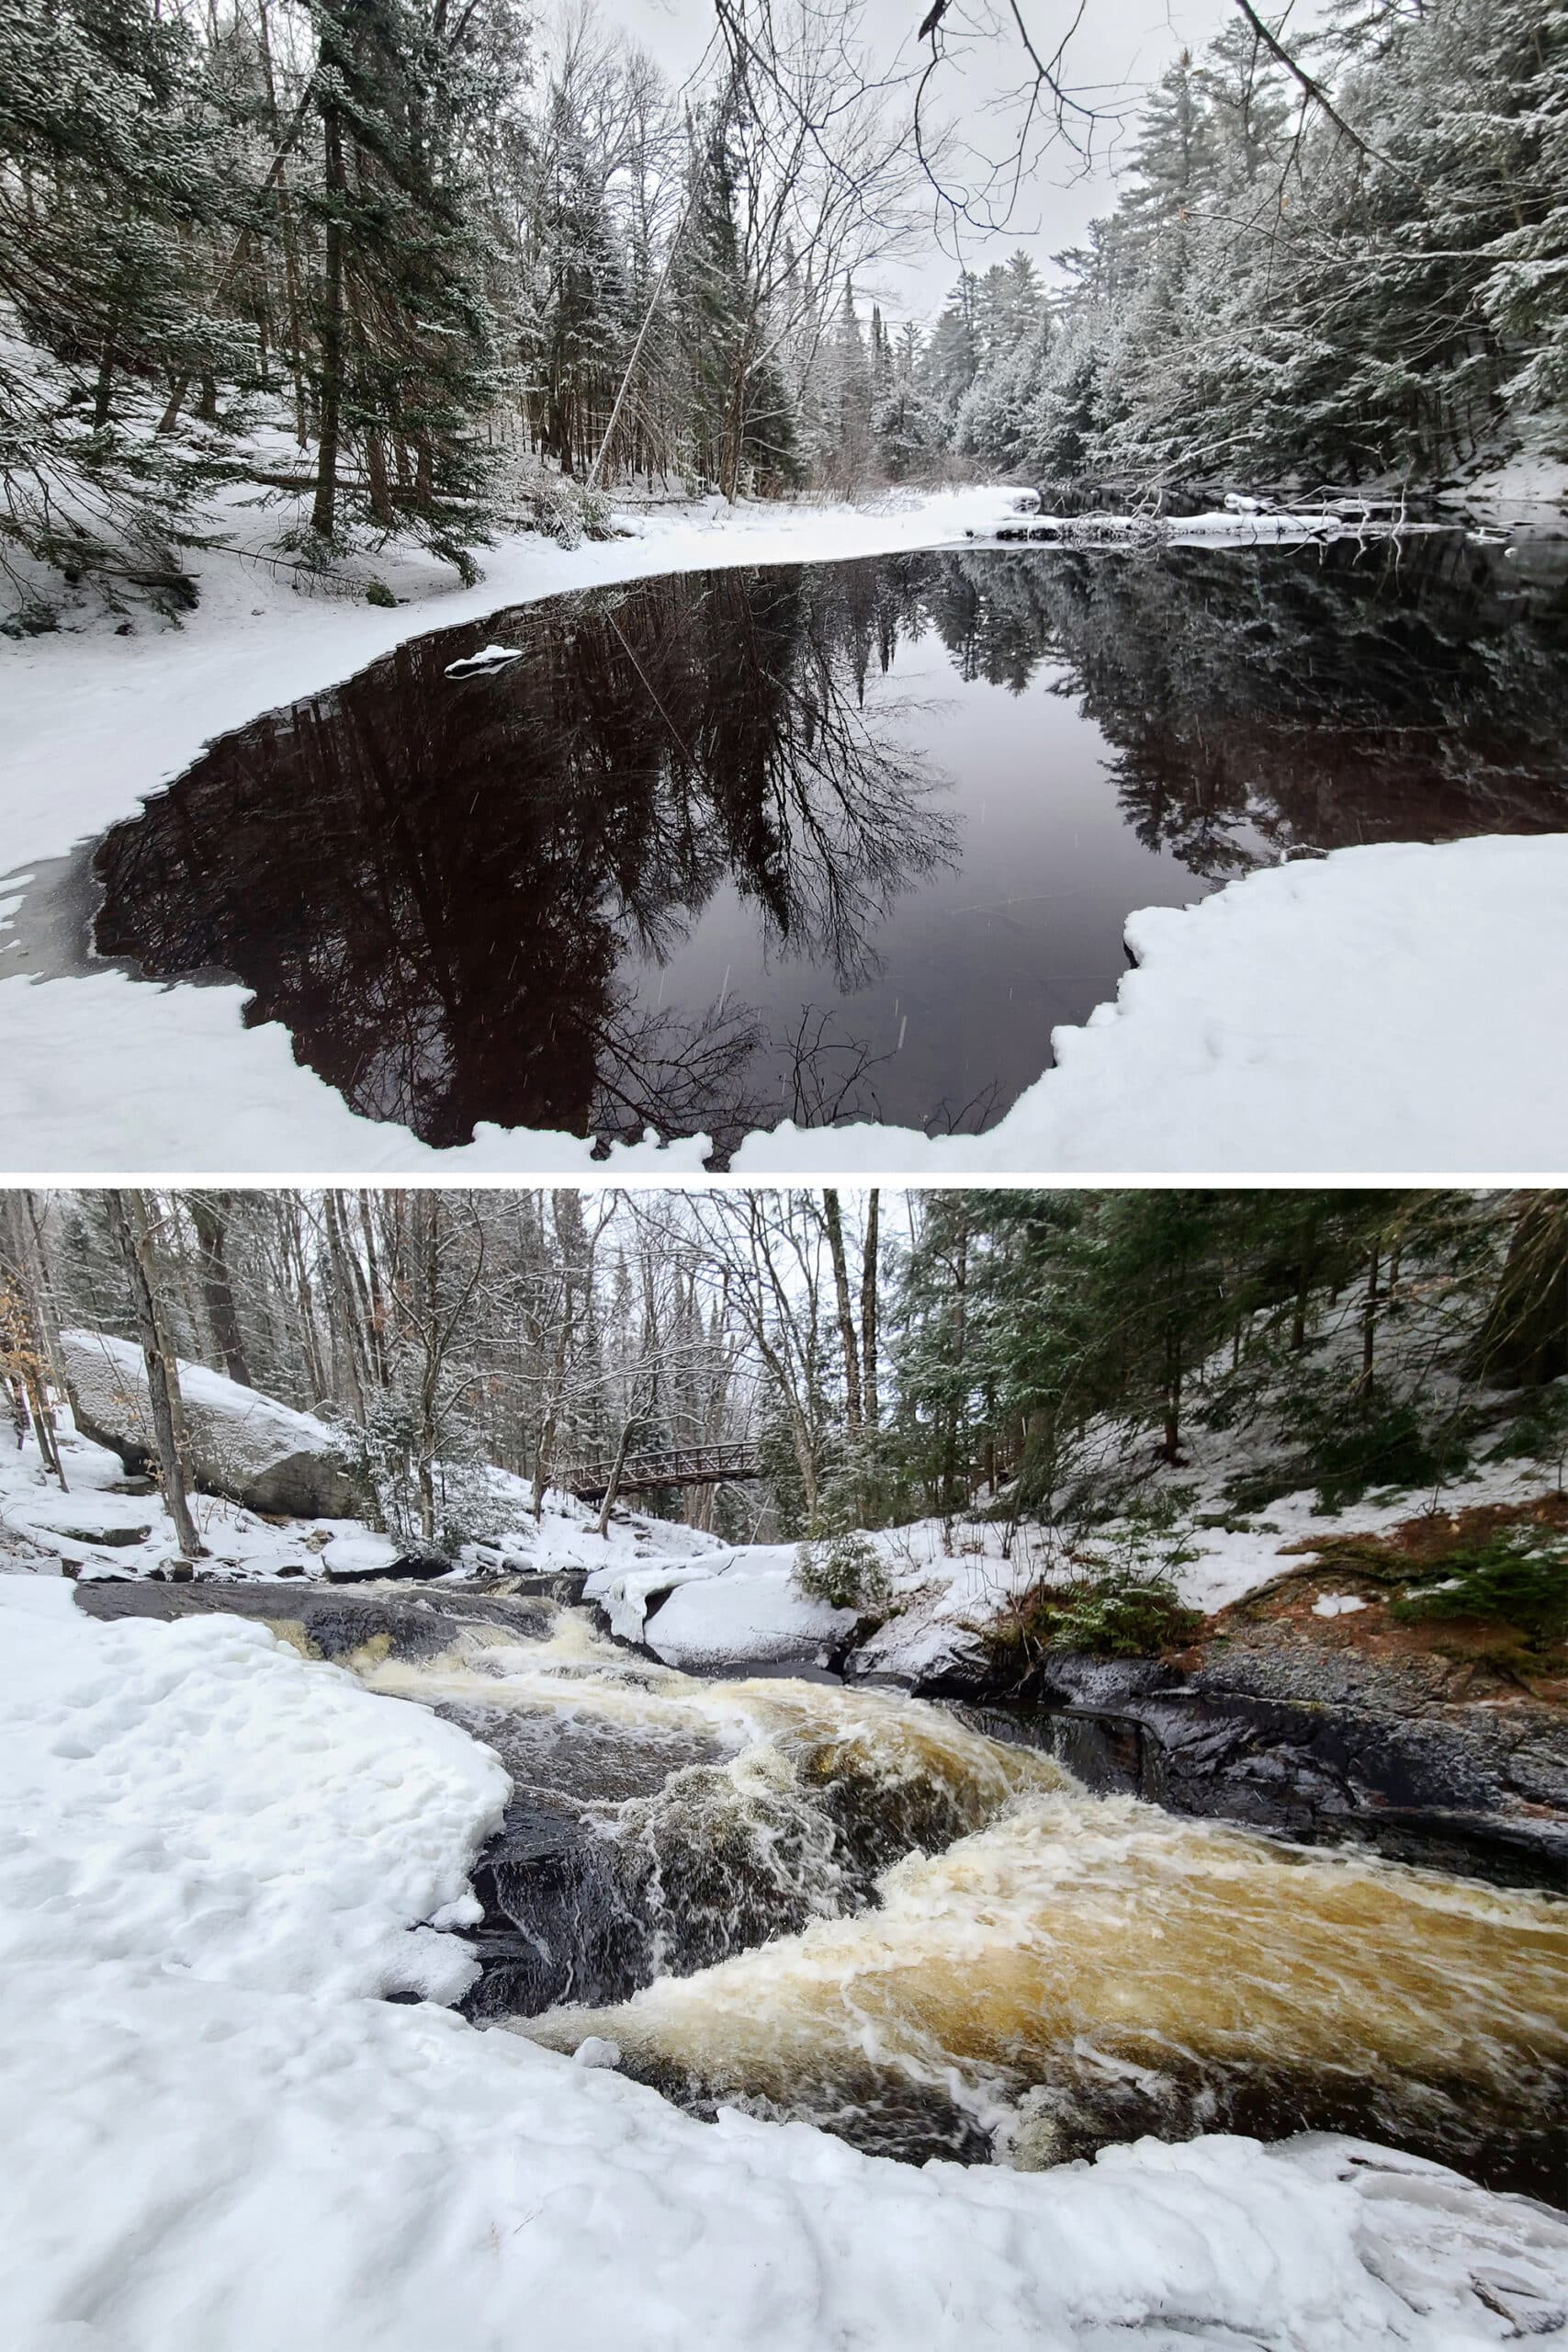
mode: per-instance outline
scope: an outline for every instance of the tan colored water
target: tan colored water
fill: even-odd
[[[814,1873],[808,1900],[780,1934],[761,1917],[716,1966],[683,1965],[676,1920],[658,1980],[612,2007],[556,2008],[514,2028],[564,2051],[593,2034],[616,2041],[627,2067],[701,2107],[725,2099],[840,2123],[859,2114],[952,2111],[1020,2162],[1048,2161],[1089,2137],[1190,2129],[1282,2098],[1285,2120],[1341,2120],[1439,2149],[1472,2134],[1537,2133],[1568,2064],[1568,1904],[1389,1863],[1356,1849],[1304,1851],[1226,1826],[1174,1817],[1134,1799],[1089,1795],[1045,1754],[987,1738],[936,1707],[894,1696],[786,1680],[706,1682],[633,1658],[566,1613],[547,1644],[464,1649],[434,1666],[366,1665],[372,1687],[499,1709],[589,1757],[604,1740],[675,1759],[657,1795],[621,1799],[578,1785],[607,1836],[637,1842],[673,1816],[722,1860],[742,1816],[786,1880]],[[845,1847],[884,1839],[874,1882],[844,1870]]]

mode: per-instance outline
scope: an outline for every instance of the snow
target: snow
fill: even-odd
[[[604,1601],[613,1633],[623,1640],[644,1641],[665,1664],[686,1668],[741,1661],[764,1662],[804,1657],[853,1630],[856,1612],[807,1599],[793,1585],[797,1546],[742,1546],[709,1559],[617,1572],[604,1570],[588,1578],[583,1598]],[[666,1592],[668,1596],[649,1621],[648,1604]]]
[[[475,2030],[430,1999],[393,2006],[372,1996],[400,1987],[450,1999],[467,1964],[427,1919],[464,1907],[467,1867],[504,1797],[504,1775],[484,1750],[422,1709],[372,1695],[234,1620],[101,1626],[73,1613],[64,1588],[0,1577],[0,1673],[10,1702],[0,1732],[0,2065],[9,2145],[0,2177],[0,2335],[13,2352],[273,2352],[284,2341],[300,2352],[510,2352],[524,2338],[542,2351],[777,2350],[1106,2352],[1114,2341],[1211,2352],[1245,2341],[1273,2352],[1460,2352],[1552,2327],[1568,2301],[1568,2221],[1529,2200],[1486,2194],[1441,2168],[1345,2140],[1144,2142],[1047,2173],[893,2165],[816,2132],[727,2112],[706,2126],[619,2075],[598,2050],[580,2064],[505,2032]]]
[[[734,1174],[842,1177],[887,1170],[927,1177],[1053,1172],[1286,1174],[1355,1172],[1401,1177],[1502,1169],[1549,1174],[1568,1168],[1568,1089],[1551,1083],[1568,1032],[1568,834],[1356,847],[1246,876],[1190,909],[1146,909],[1129,917],[1125,936],[1139,964],[1085,1026],[1053,1032],[1056,1063],[985,1136],[930,1139],[858,1125],[824,1136],[791,1129],[749,1139],[732,1161]]]
[[[0,1853],[0,1966],[84,1975],[108,1969],[131,1984],[168,1977],[339,2000],[400,1990],[448,2001],[461,1995],[476,1967],[464,1945],[417,1923],[469,1892],[466,1872],[483,1838],[499,1825],[511,1785],[495,1758],[427,1710],[389,1708],[343,1670],[308,1663],[262,1624],[220,1615],[98,1624],[75,1609],[70,1585],[0,1576],[0,1779],[5,1808]]]
[[[459,678],[475,673],[501,667],[522,657],[522,649],[512,649],[492,642],[473,655],[447,665],[443,673],[449,678]]]
[[[1568,834],[1354,848],[1240,878],[1194,907],[1136,911],[1126,927],[1138,967],[1084,1027],[1054,1032],[1056,1062],[983,1137],[940,1137],[874,1125],[754,1134],[732,1162],[740,1178],[1172,1172],[1555,1173],[1568,1167],[1568,1091],[1546,1083],[1568,1029]],[[533,536],[502,541],[479,588],[450,591],[444,568],[404,556],[391,577],[410,601],[394,609],[294,594],[231,554],[203,557],[204,604],[184,628],[60,636],[6,650],[8,835],[11,892],[181,773],[213,735],[348,675],[406,637],[563,590],[696,566],[835,558],[961,543],[1006,517],[1017,493],[995,488],[892,496],[871,507],[706,507],[628,522],[631,536],[568,550]],[[708,1139],[619,1144],[600,1162],[583,1137],[481,1125],[471,1145],[438,1152],[399,1125],[362,1119],[294,1055],[280,1024],[243,1027],[243,987],[155,987],[112,970],[39,981],[14,970],[0,981],[0,1106],[16,1172],[346,1177],[504,1174],[610,1182],[632,1173],[675,1181],[701,1170]]]
[[[1146,1566],[1166,1558],[1182,1601],[1211,1615],[1305,1564],[1304,1550],[1346,1536],[1381,1535],[1426,1512],[1530,1502],[1551,1485],[1547,1464],[1526,1454],[1493,1461],[1483,1453],[1438,1484],[1378,1489],[1329,1513],[1320,1509],[1316,1487],[1299,1487],[1244,1512],[1225,1489],[1237,1476],[1269,1473],[1292,1458],[1295,1444],[1282,1376],[1240,1423],[1209,1427],[1202,1415],[1209,1386],[1229,1369],[1221,1359],[1192,1384],[1179,1463],[1168,1465],[1120,1419],[1095,1420],[1086,1432],[1082,1475],[1123,1485],[1131,1474],[1142,1499],[1176,1505],[1170,1531],[1150,1547]],[[853,1652],[854,1677],[914,1686],[979,1657],[977,1631],[1014,1596],[1072,1572],[1072,1563],[1052,1529],[1026,1519],[1014,1527],[1004,1515],[922,1521],[864,1534],[892,1586],[893,1613]],[[852,1629],[853,1612],[815,1611],[790,1586],[795,1546],[751,1544],[685,1561],[640,1563],[630,1571],[609,1566],[587,1580],[585,1598],[601,1601],[617,1637],[643,1642],[669,1665],[704,1668],[814,1655]],[[1416,1292],[1383,1313],[1378,1360],[1393,1384],[1418,1377],[1428,1416],[1439,1421],[1462,1401],[1463,1324],[1445,1339],[1443,1298]],[[1359,1362],[1362,1339],[1359,1299],[1348,1292],[1313,1334],[1310,1361],[1321,1370]],[[1114,1515],[1084,1540],[1102,1555],[1115,1555],[1127,1529]],[[1356,1594],[1323,1594],[1314,1607],[1320,1618],[1353,1614],[1367,1604]],[[668,1593],[649,1620],[647,1602]]]
[[[125,1481],[119,1456],[74,1430],[69,1408],[59,1407],[57,1433],[68,1489],[62,1495],[29,1436],[21,1447],[0,1446],[0,1568],[57,1574],[62,1563],[87,1577],[144,1576],[165,1569],[181,1553],[173,1522],[158,1493],[124,1497],[112,1490]],[[502,1531],[485,1544],[470,1546],[451,1574],[458,1578],[512,1565],[538,1574],[647,1560],[654,1544],[672,1559],[697,1558],[724,1548],[715,1536],[622,1509],[600,1539],[596,1513],[567,1495],[547,1491],[541,1519],[534,1521],[532,1483],[493,1467],[485,1474]],[[276,1577],[281,1571],[311,1578],[344,1572],[358,1575],[390,1566],[405,1547],[355,1518],[262,1516],[225,1499],[198,1493],[191,1498],[193,1516],[208,1552],[197,1572],[241,1580]],[[221,1376],[194,1365],[190,1372],[228,1387]],[[257,1397],[257,1408],[286,1413],[274,1400]]]
[[[1443,494],[1444,503],[1498,520],[1516,520],[1537,530],[1554,520],[1541,510],[1568,506],[1568,461],[1536,451],[1520,451],[1506,461],[1487,469],[1460,487]]]

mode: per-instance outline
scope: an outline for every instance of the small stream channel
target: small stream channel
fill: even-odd
[[[1097,1793],[1015,1725],[891,1693],[777,1677],[698,1679],[613,1644],[586,1610],[541,1600],[464,1625],[435,1655],[399,1655],[378,1635],[344,1658],[372,1689],[437,1707],[498,1750],[515,1782],[508,1821],[474,1877],[486,1908],[469,2015],[569,2052],[592,2041],[614,2044],[621,2068],[699,2115],[728,2103],[770,2118],[806,2118],[864,2148],[901,2158],[1046,2165],[1147,2132],[1348,2131],[1453,2163],[1488,2184],[1561,2198],[1568,2064],[1568,1903],[1381,1860],[1356,1847],[1314,1851],[1222,1823],[1180,1818],[1131,1796]]]

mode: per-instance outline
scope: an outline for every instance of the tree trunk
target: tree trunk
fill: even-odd
[[[39,1252],[36,1250],[30,1219],[31,1195],[16,1192],[4,1195],[0,1209],[0,1351],[11,1396],[18,1447],[23,1443],[30,1417],[43,1465],[67,1491],[67,1483],[57,1443],[53,1407],[49,1393],[50,1357],[43,1333]]]
[[[360,1427],[366,1426],[368,1379],[365,1331],[365,1304],[362,1276],[348,1239],[342,1194],[330,1190],[324,1195],[323,1206],[333,1283],[333,1324],[341,1338],[351,1408]]]
[[[1500,1387],[1517,1388],[1544,1384],[1568,1373],[1568,1193],[1535,1192],[1517,1196],[1515,1227],[1473,1352],[1472,1369],[1476,1375]]]
[[[439,1314],[439,1289],[441,1193],[432,1188],[419,1193],[422,1253],[422,1314],[425,1349],[421,1383],[417,1465],[422,1538],[433,1544],[436,1534],[434,1468],[438,1442],[438,1405],[442,1356]]]
[[[846,1422],[852,1441],[858,1436],[863,1420],[859,1345],[853,1322],[839,1193],[835,1188],[824,1188],[823,1211],[831,1256],[846,1389]]]
[[[874,1187],[869,1193],[863,1256],[863,1274],[861,1293],[861,1322],[863,1354],[863,1406],[866,1428],[874,1435],[879,1426],[879,1190]]]
[[[1371,1387],[1374,1369],[1375,1330],[1378,1298],[1378,1278],[1380,1268],[1380,1246],[1374,1241],[1371,1251],[1367,1286],[1363,1299],[1362,1320],[1362,1362],[1359,1385],[1363,1393]]]
[[[1180,1416],[1184,1370],[1179,1341],[1174,1336],[1168,1336],[1166,1350],[1165,1397],[1163,1437],[1161,1458],[1169,1464],[1175,1465],[1179,1458]]]
[[[253,1386],[225,1253],[226,1219],[216,1195],[192,1193],[186,1196],[198,1243],[201,1288],[213,1339],[228,1376],[243,1386]]]
[[[111,420],[111,393],[118,319],[111,319],[106,330],[96,384],[93,420],[93,428],[96,433],[105,430]]]
[[[606,1536],[611,1511],[617,1496],[636,1418],[634,1414],[628,1414],[623,1424],[610,1476],[603,1500],[596,1532],[602,1540]]]
[[[325,238],[326,299],[321,338],[321,410],[316,491],[312,513],[312,529],[319,537],[330,540],[334,535],[343,396],[344,388],[344,226],[341,215],[346,182],[344,165],[341,118],[335,103],[328,102],[322,107],[326,191],[330,204]]]
[[[128,1276],[147,1376],[151,1413],[164,1499],[175,1525],[182,1555],[193,1560],[205,1553],[192,1518],[188,1498],[189,1477],[183,1444],[183,1417],[176,1364],[161,1330],[152,1264],[151,1235],[141,1196],[134,1191],[107,1190],[105,1196],[109,1225]]]
[[[960,1215],[953,1264],[953,1365],[955,1374],[962,1372],[966,1353],[967,1216]],[[958,1498],[958,1446],[961,1409],[956,1380],[953,1394],[949,1404],[942,1462],[941,1498],[944,1514],[953,1511]]]

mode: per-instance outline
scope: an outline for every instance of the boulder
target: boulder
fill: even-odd
[[[340,1564],[336,1557],[340,1547],[334,1544],[324,1559],[324,1576],[333,1584],[364,1583],[385,1580],[415,1581],[434,1580],[453,1574],[454,1563],[438,1555],[392,1553],[387,1560]]]
[[[255,1511],[287,1516],[350,1518],[361,1512],[364,1504],[356,1482],[337,1453],[337,1434],[324,1423],[208,1369],[181,1360],[179,1373],[195,1482],[199,1489],[231,1498]],[[143,1357],[139,1345],[107,1335],[73,1329],[62,1334],[61,1345],[78,1430],[118,1453],[129,1471],[141,1470],[155,1455]]]

